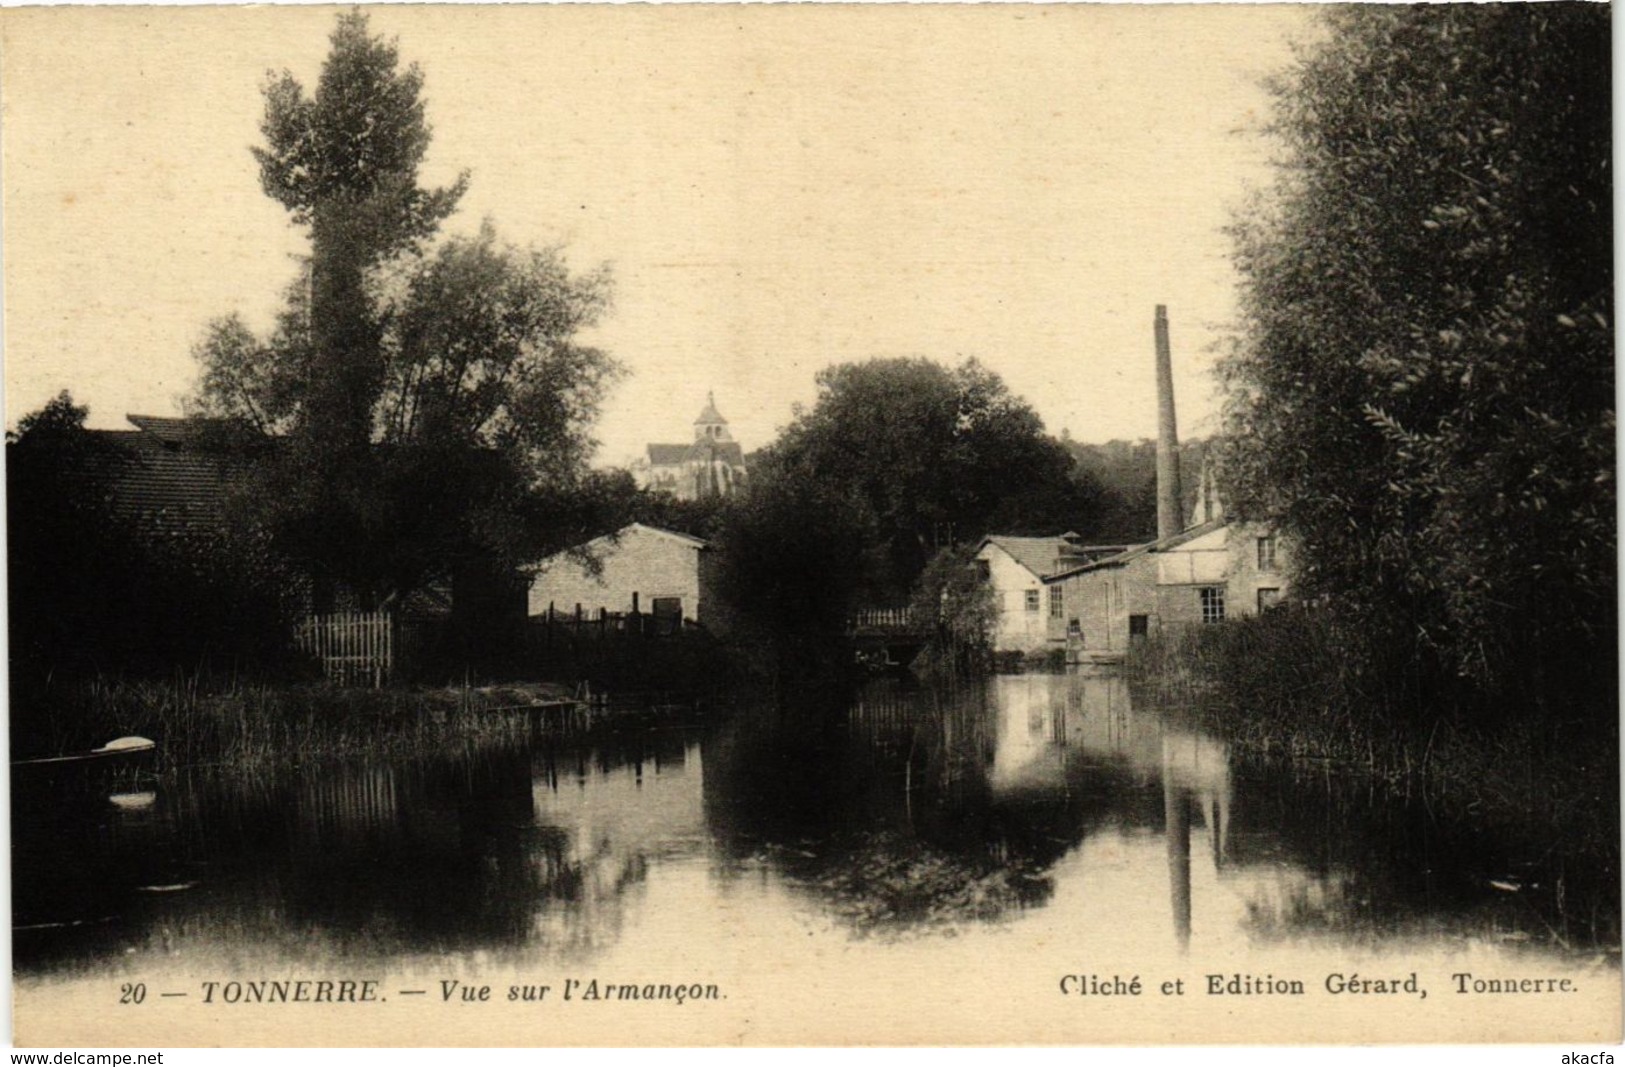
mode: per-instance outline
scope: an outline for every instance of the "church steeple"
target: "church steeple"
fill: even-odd
[[[732,441],[727,421],[718,411],[715,405],[713,392],[708,391],[706,405],[694,424],[696,441]]]

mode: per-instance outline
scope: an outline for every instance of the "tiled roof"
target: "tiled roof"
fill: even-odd
[[[652,466],[677,466],[693,461],[705,461],[708,450],[710,457],[727,463],[733,466],[744,466],[743,450],[738,442],[703,440],[684,445],[664,444],[649,444],[647,448],[649,461]]]
[[[1006,535],[988,535],[982,544],[993,544],[1000,548],[1035,575],[1042,577],[1055,571],[1061,558],[1072,554],[1072,546],[1065,538],[1056,536],[1044,537],[1025,537]]]
[[[227,419],[193,417],[185,418],[152,416],[129,414],[126,419],[138,428],[138,433],[123,431],[133,442],[143,447],[155,444],[170,448],[204,446],[212,439],[218,439],[235,426],[241,426]]]
[[[1170,550],[1206,534],[1225,527],[1229,522],[1222,518],[1196,525],[1167,538],[1135,546],[1115,555],[1076,566],[1045,576],[1047,580],[1057,580],[1090,570],[1121,566],[1135,559],[1148,554]]]
[[[685,462],[692,445],[688,444],[656,444],[652,443],[647,446],[649,462],[653,465],[661,466],[678,465]]]
[[[226,505],[233,488],[245,484],[249,468],[242,457],[197,446],[199,436],[207,427],[191,420],[128,415],[138,431],[90,431],[110,447],[106,462],[98,462],[93,477],[102,496],[115,516],[133,521],[150,532],[170,534],[194,534],[218,532],[226,525]]]

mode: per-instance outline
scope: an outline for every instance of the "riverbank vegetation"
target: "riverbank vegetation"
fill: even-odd
[[[1609,697],[1595,690],[1548,702],[1465,707],[1438,700],[1412,646],[1359,639],[1329,613],[1291,607],[1255,618],[1166,634],[1136,649],[1126,666],[1132,683],[1148,700],[1263,758],[1326,763],[1366,774],[1400,792],[1412,792],[1458,810],[1473,809],[1488,823],[1500,820],[1534,825],[1600,846],[1617,847],[1617,719],[1605,712]]]
[[[1587,4],[1336,8],[1323,15],[1328,34],[1276,84],[1274,129],[1282,146],[1277,186],[1235,225],[1243,316],[1222,371],[1228,395],[1223,455],[1229,512],[1274,527],[1293,541],[1295,596],[1335,616],[1344,654],[1357,664],[1399,658],[1415,678],[1402,709],[1428,723],[1442,700],[1450,714],[1530,712],[1543,720],[1580,707],[1612,720],[1615,701],[1593,702],[1574,688],[1594,677],[1599,693],[1614,690],[1617,613],[1609,11]]]
[[[193,676],[162,680],[99,680],[65,689],[56,700],[37,704],[13,719],[14,758],[84,751],[118,736],[138,735],[157,741],[153,767],[159,774],[214,769],[234,774],[265,772],[313,763],[420,756],[441,757],[451,751],[518,744],[541,733],[589,731],[651,714],[647,705],[656,694],[645,693],[636,708],[598,704],[591,689],[541,683],[371,689],[334,688],[318,682],[265,684]],[[664,714],[681,713],[684,706],[673,705]]]
[[[1137,657],[1135,671],[1247,746],[1354,764],[1494,813],[1532,807],[1555,826],[1577,819],[1617,850],[1617,593],[1608,11],[1586,5],[1366,8],[1328,10],[1325,38],[1276,84],[1275,130],[1283,147],[1276,189],[1239,219],[1235,231],[1244,316],[1222,369],[1228,393],[1222,461],[1230,515],[1273,527],[1293,543],[1295,611],[1170,637]]]
[[[1330,612],[1293,607],[1254,618],[1163,634],[1131,652],[1126,668],[1135,701],[1231,744],[1231,765],[1239,775],[1351,783],[1361,797],[1373,792],[1425,809],[1432,824],[1470,828],[1475,841],[1495,842],[1495,859],[1484,858],[1483,878],[1507,893],[1521,893],[1546,920],[1556,944],[1618,944],[1619,857],[1618,728],[1611,697],[1596,690],[1541,704],[1518,702],[1462,708],[1428,691],[1428,672],[1418,661],[1414,642],[1377,642],[1353,633]]]

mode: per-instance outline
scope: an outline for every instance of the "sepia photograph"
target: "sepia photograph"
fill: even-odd
[[[698,4],[4,7],[0,14],[12,1045],[27,1048],[1070,1046],[1619,1045],[1622,1022],[1611,6],[1562,0],[1496,4]]]

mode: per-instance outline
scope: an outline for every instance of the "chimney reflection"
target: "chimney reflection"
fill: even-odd
[[[1164,773],[1163,786],[1165,813],[1165,835],[1168,857],[1171,905],[1175,935],[1181,950],[1188,949],[1191,930],[1191,904],[1189,791],[1173,783],[1171,775]]]
[[[1191,929],[1191,856],[1190,841],[1192,808],[1199,805],[1208,836],[1209,848],[1215,872],[1223,869],[1226,857],[1232,786],[1226,745],[1194,734],[1167,733],[1162,736],[1161,774],[1164,796],[1166,845],[1168,853],[1171,908],[1176,937],[1182,950],[1188,948]]]

